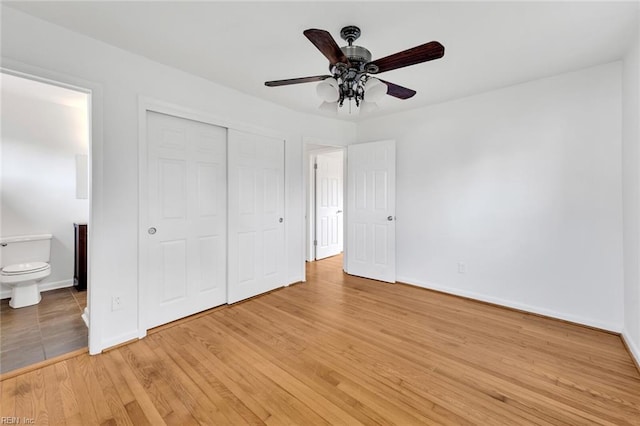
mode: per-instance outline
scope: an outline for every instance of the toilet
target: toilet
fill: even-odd
[[[51,234],[32,235],[5,237],[0,237],[0,283],[11,288],[11,298],[9,305],[13,308],[19,308],[38,304],[41,299],[38,283],[51,274],[50,258]]]

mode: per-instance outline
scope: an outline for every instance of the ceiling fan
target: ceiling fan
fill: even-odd
[[[307,29],[303,33],[329,61],[330,75],[321,75],[264,82],[266,86],[270,87],[313,82],[320,82],[317,88],[318,94],[324,101],[320,108],[324,110],[335,111],[344,104],[345,99],[352,101],[364,111],[370,111],[378,106],[374,103],[386,94],[401,99],[408,99],[415,95],[415,91],[381,79],[371,77],[370,74],[376,74],[441,58],[444,54],[444,48],[438,41],[433,41],[372,61],[372,55],[368,49],[352,44],[361,36],[361,30],[356,26],[345,26],[340,33],[341,38],[347,42],[347,46],[339,47],[329,32],[319,29]]]

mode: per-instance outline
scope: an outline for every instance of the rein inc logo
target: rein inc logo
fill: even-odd
[[[0,424],[5,425],[16,425],[20,424],[33,425],[35,424],[35,419],[33,418],[21,417],[16,417],[2,416],[4,417],[0,417]]]

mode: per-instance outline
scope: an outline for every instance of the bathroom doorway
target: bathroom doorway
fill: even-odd
[[[0,171],[0,238],[52,234],[49,261],[51,273],[37,284],[41,297],[40,303],[13,309],[9,304],[13,290],[3,283],[0,289],[0,373],[4,374],[40,362],[86,349],[88,341],[86,233],[83,246],[76,232],[88,229],[90,214],[90,96],[88,92],[32,78],[3,70],[0,74],[2,91],[1,132],[2,155]]]

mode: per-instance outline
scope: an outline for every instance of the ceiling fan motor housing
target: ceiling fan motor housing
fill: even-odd
[[[370,62],[372,57],[371,52],[367,49],[361,46],[350,45],[348,46],[344,46],[340,48],[345,55],[349,60],[351,62],[362,63],[366,63]]]

